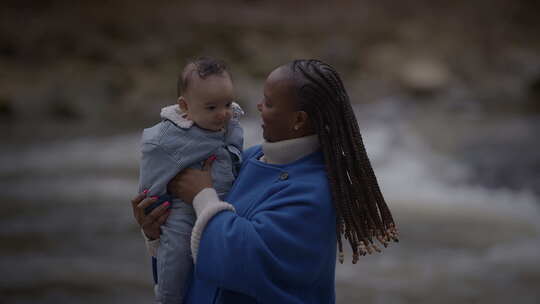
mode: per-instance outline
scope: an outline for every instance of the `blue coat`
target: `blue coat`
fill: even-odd
[[[230,303],[335,303],[336,219],[322,153],[318,151],[287,165],[270,165],[257,160],[262,154],[261,146],[249,148],[243,155],[244,164],[226,200],[235,207],[237,213],[226,211],[219,213],[211,219],[202,234],[194,273],[190,281],[185,303],[191,304]]]

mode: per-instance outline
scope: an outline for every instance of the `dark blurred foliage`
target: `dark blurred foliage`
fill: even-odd
[[[158,108],[175,100],[174,86],[177,73],[187,58],[203,54],[221,57],[229,62],[237,81],[241,102],[256,102],[257,87],[271,69],[294,58],[305,57],[320,58],[334,65],[342,74],[355,102],[374,102],[386,96],[404,96],[415,102],[440,101],[452,103],[451,109],[474,108],[491,114],[539,112],[538,85],[540,78],[540,22],[538,1],[483,0],[479,1],[388,1],[255,1],[70,1],[52,0],[38,1],[7,0],[0,3],[0,105],[3,115],[14,118],[1,122],[12,131],[2,136],[23,136],[28,121],[55,125],[58,118],[85,132],[106,132],[111,129],[129,129],[153,122]],[[44,127],[42,134],[56,134],[54,127]]]
[[[540,282],[537,199],[540,189],[540,34],[540,1],[484,0],[413,0],[275,1],[251,0],[211,1],[43,0],[39,1],[3,0],[0,5],[0,182],[3,190],[0,215],[0,303],[149,303],[152,298],[150,267],[137,225],[132,218],[129,201],[137,188],[140,130],[158,121],[159,108],[176,101],[176,76],[188,58],[200,55],[217,56],[229,62],[240,101],[245,110],[246,143],[255,144],[259,125],[253,105],[259,100],[264,77],[275,67],[296,58],[319,58],[335,66],[342,76],[354,106],[377,176],[403,236],[402,243],[381,255],[370,256],[357,265],[338,265],[336,281],[338,303],[538,303]],[[522,198],[521,191],[537,195]]]

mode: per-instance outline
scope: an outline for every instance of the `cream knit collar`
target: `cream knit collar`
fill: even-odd
[[[278,164],[278,165],[291,163],[303,157],[316,151],[320,146],[317,134],[313,135],[297,138],[275,142],[269,142],[263,141],[262,148],[264,155],[259,159],[262,161],[271,164]]]
[[[178,104],[174,104],[161,109],[160,116],[163,119],[167,119],[171,121],[179,127],[185,129],[189,129],[194,123],[192,120],[188,119],[186,113],[180,108]],[[240,105],[233,101],[232,106],[232,120],[239,121],[240,118],[245,114],[243,110]]]
[[[188,119],[186,113],[183,112],[180,108],[178,104],[174,104],[176,105],[172,105],[162,108],[160,114],[161,118],[170,120],[171,121],[179,127],[182,128],[186,129],[190,128],[193,124],[194,123],[193,121]]]

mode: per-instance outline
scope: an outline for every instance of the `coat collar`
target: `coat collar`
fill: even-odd
[[[263,142],[262,149],[264,154],[260,160],[270,164],[286,164],[291,163],[303,157],[316,151],[320,146],[317,134],[308,136],[275,142]]]

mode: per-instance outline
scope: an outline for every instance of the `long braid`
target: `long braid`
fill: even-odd
[[[336,222],[337,240],[339,252],[339,259],[341,263],[343,263],[344,257],[343,253],[342,236],[345,232],[345,226],[344,217],[341,205],[335,205],[337,218]],[[336,179],[335,172],[333,171],[327,173],[330,185],[336,185],[335,187],[331,187],[332,197],[340,197],[342,192],[339,188],[339,184]],[[336,161],[334,158],[336,154],[332,152],[333,146],[323,146],[323,154],[325,159],[325,163],[335,163]],[[330,130],[326,128],[321,124],[315,126],[317,130],[315,131],[319,134],[325,134],[322,136],[327,136]],[[323,115],[321,111],[317,111],[315,118],[321,120]]]
[[[337,240],[341,263],[343,263],[343,255],[342,236],[347,239],[353,251],[353,263],[357,262],[358,256],[381,250],[374,244],[373,239],[377,240],[386,247],[389,240],[398,241],[398,233],[391,213],[382,195],[364,146],[362,138],[348,95],[338,74],[332,67],[318,60],[296,60],[290,64],[298,89],[298,96],[300,100],[300,109],[307,113],[318,136],[323,150],[327,173],[337,217],[336,222]]]

